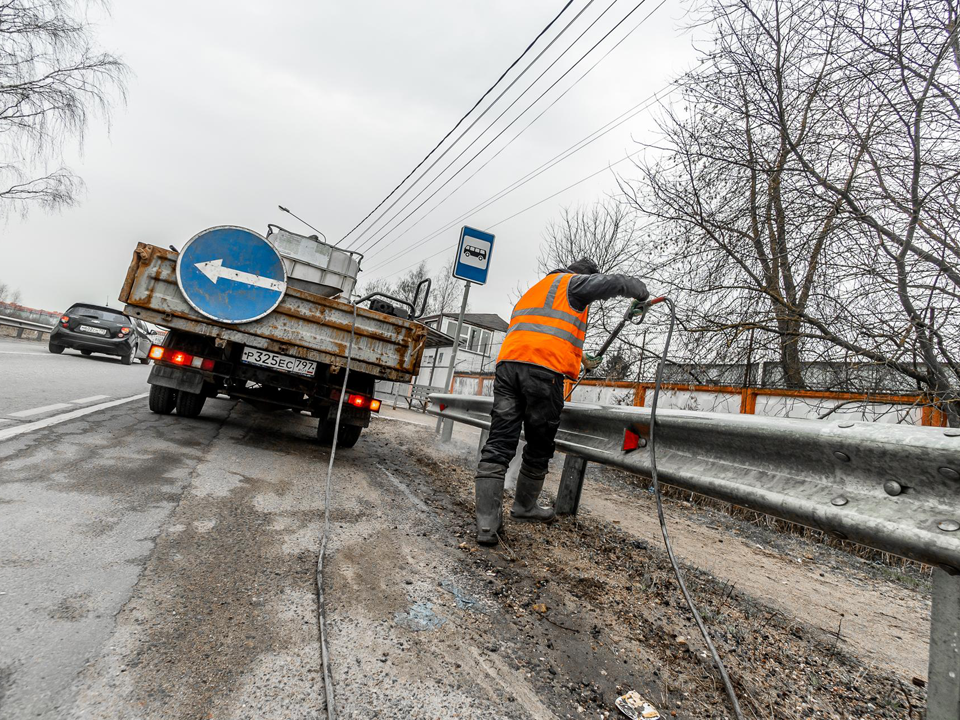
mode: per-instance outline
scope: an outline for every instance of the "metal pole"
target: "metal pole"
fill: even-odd
[[[452,384],[459,341],[468,300],[469,290],[471,283],[465,280],[465,285],[454,340],[446,381],[444,389],[444,393],[452,392],[451,385]],[[443,431],[441,438],[443,442],[448,442],[452,436],[453,423],[451,419],[444,422],[442,418],[438,418],[436,432],[440,432],[442,425]]]
[[[950,574],[941,568],[934,568],[932,581],[931,638],[930,642],[928,678],[929,682],[927,720],[955,720],[960,717],[960,574]]]

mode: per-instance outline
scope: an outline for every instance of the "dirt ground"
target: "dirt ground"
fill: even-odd
[[[728,718],[726,698],[666,559],[651,494],[618,481],[615,474],[595,469],[588,478],[579,516],[549,528],[507,523],[507,543],[494,551],[478,548],[472,540],[472,473],[476,453],[475,435],[460,427],[451,446],[438,444],[430,427],[383,421],[375,427],[405,454],[387,469],[428,506],[447,534],[455,539],[464,565],[480,583],[479,601],[498,605],[508,625],[497,638],[497,656],[530,669],[529,679],[542,702],[558,717],[615,715],[615,696],[632,688],[649,697],[667,717]],[[668,501],[666,510],[675,549],[684,564],[689,585],[734,681],[747,717],[782,718],[921,718],[925,692],[913,683],[925,679],[930,592],[912,577],[900,577],[841,551],[769,531],[687,503]],[[411,474],[406,457],[415,460],[420,470]],[[546,489],[555,489],[559,477],[555,470]]]
[[[478,548],[473,539],[473,482],[477,432],[458,426],[452,444],[439,444],[429,416],[386,410],[353,449],[337,451],[327,555],[322,578],[337,715],[344,719],[616,718],[615,698],[634,689],[654,703],[666,718],[730,718],[727,701],[662,551],[650,493],[598,468],[590,471],[580,514],[549,527],[506,523],[506,542],[495,549]],[[314,442],[315,420],[295,415],[263,415],[243,405],[223,406],[225,421],[201,417],[189,424],[221,422],[211,442],[197,447],[197,460],[184,493],[160,532],[129,602],[119,611],[109,646],[79,675],[75,703],[62,717],[147,719],[324,718],[326,702],[320,658],[315,587],[328,451]],[[925,692],[911,681],[923,677],[930,592],[836,550],[773,534],[714,512],[668,500],[666,510],[687,580],[729,669],[748,718],[921,718]]]

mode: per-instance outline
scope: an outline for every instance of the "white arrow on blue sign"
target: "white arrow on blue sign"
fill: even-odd
[[[244,228],[232,226],[218,226],[202,231],[189,240],[180,251],[177,264],[177,279],[181,292],[192,307],[205,316],[221,322],[233,324],[249,322],[263,317],[276,308],[285,293],[287,277],[281,257],[271,243],[255,232]]]

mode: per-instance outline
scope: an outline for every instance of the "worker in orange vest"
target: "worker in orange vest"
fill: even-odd
[[[589,303],[614,297],[630,297],[642,302],[649,296],[646,286],[638,279],[624,275],[600,274],[594,260],[583,258],[564,268],[553,271],[527,291],[516,304],[497,360],[490,434],[482,450],[476,478],[477,542],[484,545],[497,545],[502,524],[502,495],[507,467],[515,455],[522,426],[526,440],[511,516],[517,520],[550,523],[556,519],[555,510],[538,505],[538,500],[555,446],[555,439],[564,402],[564,378],[577,379],[581,366],[593,370],[602,359],[583,354]]]

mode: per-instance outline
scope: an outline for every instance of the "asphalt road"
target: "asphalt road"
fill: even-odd
[[[16,424],[31,422],[79,407],[131,396],[145,392],[149,368],[139,362],[125,367],[118,358],[97,354],[87,357],[74,350],[66,350],[60,356],[48,352],[46,342],[22,341],[0,338],[0,432]]]
[[[315,589],[329,451],[315,443],[316,420],[288,412],[266,413],[223,399],[210,399],[197,419],[155,415],[146,408],[146,367],[70,354],[50,356],[43,344],[0,340],[0,720],[320,719],[326,715]],[[476,431],[459,426],[450,445],[437,442],[429,416],[385,408],[354,448],[336,452],[328,552],[323,574],[333,683],[342,720],[372,718],[609,718],[617,694],[635,688],[677,718],[724,717],[725,699],[686,616],[658,543],[659,531],[649,492],[596,476],[585,488],[581,515],[547,528],[508,522],[506,541],[496,550],[479,549],[471,539]],[[798,716],[904,718],[904,701],[922,709],[922,693],[909,680],[922,673],[930,603],[923,591],[875,573],[872,565],[823,547],[789,540],[716,514],[700,515],[671,501],[668,508],[680,557],[714,573],[695,571],[695,589],[704,607],[724,609],[717,640],[756,709],[780,705]],[[823,619],[846,616],[843,636]],[[797,673],[795,657],[808,663]]]

